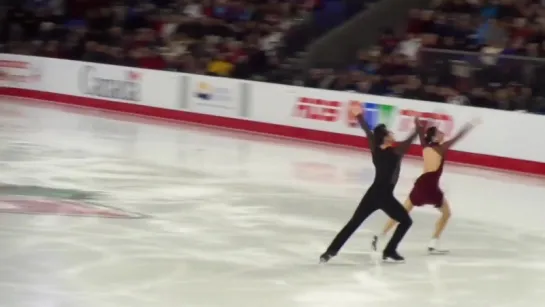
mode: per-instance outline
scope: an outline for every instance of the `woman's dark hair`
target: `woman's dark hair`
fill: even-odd
[[[373,134],[375,139],[376,145],[377,146],[379,146],[383,144],[384,140],[388,134],[389,133],[385,124],[378,124],[374,129]]]
[[[427,128],[424,139],[427,145],[433,142],[433,138],[434,138],[437,132],[437,128],[432,126],[432,127]]]

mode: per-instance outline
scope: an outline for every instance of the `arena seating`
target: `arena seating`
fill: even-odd
[[[545,75],[545,62],[542,58],[545,53],[545,8],[540,1],[528,0],[511,1],[444,0],[435,2],[433,7],[423,10],[413,10],[410,14],[406,29],[402,29],[401,35],[394,35],[394,31],[386,30],[377,45],[362,51],[355,63],[346,69],[335,71],[324,69],[313,69],[304,81],[306,86],[367,93],[441,102],[471,105],[481,107],[545,113],[545,91],[542,85]]]
[[[338,25],[373,1],[333,0],[220,0],[209,1],[189,0],[172,1],[168,0],[128,1],[121,3],[102,0],[67,0],[63,1],[26,1],[24,7],[20,5],[10,8],[3,21],[1,40],[4,52],[27,54],[153,69],[157,69],[240,78],[252,78],[260,75],[262,80],[272,80],[285,65],[287,56],[303,49],[313,38]],[[303,32],[304,38],[297,34],[300,25],[307,20],[311,21],[312,31]],[[288,35],[293,39],[286,39]]]
[[[309,44],[312,40],[338,25],[376,0],[221,0],[209,1],[187,0],[176,1],[166,0],[128,1],[121,4],[103,0],[69,0],[64,1],[30,1],[7,10],[0,35],[3,52],[35,55],[145,68],[300,84],[305,86],[366,93],[511,110],[545,113],[545,88],[542,84],[545,71],[545,7],[537,0],[504,0],[492,1],[470,0],[438,0],[428,9],[410,11],[406,29],[386,29],[375,46],[362,50],[354,63],[345,69],[310,69],[301,79],[286,59]],[[311,19],[312,32],[300,32],[301,24]]]

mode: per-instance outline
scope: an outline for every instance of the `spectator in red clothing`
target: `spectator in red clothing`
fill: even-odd
[[[399,42],[399,41],[394,35],[392,30],[390,29],[385,29],[382,33],[381,38],[380,36],[379,44],[382,48],[383,52],[390,53],[395,50]]]
[[[140,54],[138,63],[140,68],[151,69],[161,70],[166,68],[166,64],[162,56],[155,51],[151,48],[147,47],[140,48]]]
[[[513,21],[512,30],[512,39],[516,40],[519,39],[527,40],[532,37],[534,33],[533,29],[528,26],[527,23],[527,19],[525,18],[518,18]]]
[[[242,47],[242,43],[235,41],[233,42],[228,42],[226,47],[227,59],[227,60],[232,63],[238,63],[240,58],[246,56],[246,53]]]
[[[211,0],[203,0],[200,5],[201,11],[203,15],[210,18],[213,17],[213,6],[211,2]],[[198,0],[197,1],[198,3]]]
[[[422,33],[423,23],[421,16],[421,11],[417,9],[414,9],[410,11],[409,18],[407,25],[406,32],[412,34],[417,34]]]

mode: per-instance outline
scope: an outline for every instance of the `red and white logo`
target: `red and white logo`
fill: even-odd
[[[22,61],[16,61],[4,60],[0,60],[0,67],[5,68],[25,69],[27,69],[30,67],[30,63]]]
[[[39,61],[28,62],[24,61],[20,61],[0,60],[1,78],[4,80],[16,82],[20,83],[39,82],[41,79],[42,74],[42,70],[40,66]]]
[[[302,97],[298,99],[294,108],[293,116],[296,117],[314,120],[330,122],[336,122],[339,118],[341,106],[341,102],[314,98]]]
[[[444,133],[447,137],[451,135],[454,129],[454,120],[452,116],[448,114],[437,112],[423,112],[412,110],[405,109],[399,111],[400,118],[399,125],[399,131],[406,132],[414,129],[414,117],[418,117],[424,124],[425,127],[436,127]]]

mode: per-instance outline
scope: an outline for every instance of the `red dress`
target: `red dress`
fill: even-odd
[[[438,208],[442,205],[444,196],[443,191],[439,187],[439,181],[443,171],[444,157],[442,156],[439,168],[436,171],[424,173],[418,177],[410,193],[409,198],[411,202],[414,206],[433,205]]]

